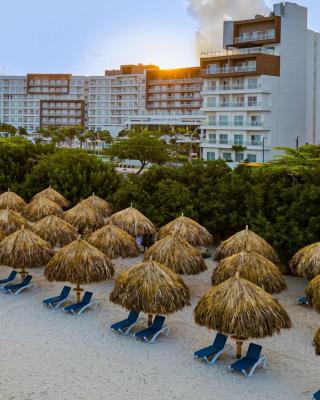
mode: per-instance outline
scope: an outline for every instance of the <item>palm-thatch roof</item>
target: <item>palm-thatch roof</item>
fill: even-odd
[[[314,278],[314,279],[310,281],[306,289],[306,294],[310,301],[310,302],[315,309],[319,312],[320,312],[320,275],[319,275]]]
[[[257,253],[253,252],[246,252],[244,251],[225,258],[220,261],[216,269],[213,270],[212,277],[212,284],[217,285],[234,276],[238,272],[239,276],[259,286],[271,294],[278,293],[288,288],[284,277],[278,267],[269,260]]]
[[[280,303],[264,290],[256,285],[238,276],[237,275],[210,289],[199,301],[194,311],[195,319],[196,323],[207,327],[243,340],[251,338],[263,338],[278,333],[283,329],[291,328],[292,326],[289,316]]]
[[[311,280],[318,275],[320,275],[320,243],[315,244],[317,245],[312,245],[307,248],[300,253],[300,259],[296,267],[296,271],[297,275],[302,277],[308,280]]]
[[[147,260],[152,257],[152,259],[166,266],[176,273],[183,274],[197,274],[207,269],[206,265],[200,250],[192,246],[186,240],[174,235],[168,235],[150,247],[145,254],[144,259]]]
[[[192,219],[182,215],[160,228],[159,232],[157,234],[157,240],[163,239],[165,237],[171,234],[178,236],[185,240],[193,246],[202,246],[210,244],[212,241],[212,235],[202,226],[198,223]]]
[[[37,222],[32,226],[32,231],[34,232],[43,239],[50,243],[54,247],[58,246],[60,247],[64,246],[73,241],[77,239],[78,233],[75,227],[58,217],[54,215],[49,215]]]
[[[155,227],[151,221],[140,212],[136,209],[131,206],[112,215],[111,218],[112,222],[120,228],[124,230],[134,237],[142,235],[150,235],[154,236],[156,232]]]
[[[314,339],[314,343],[315,349],[317,355],[320,355],[320,327],[316,332]]]
[[[0,197],[0,209],[5,209],[8,207],[12,210],[19,212],[23,210],[26,205],[26,203],[23,198],[18,195],[14,192],[10,191],[10,189],[8,189],[8,191],[1,194]]]
[[[23,214],[27,219],[33,222],[36,222],[49,215],[53,215],[60,216],[63,214],[63,210],[58,204],[51,200],[47,198],[41,196],[32,200],[24,209]]]
[[[55,202],[63,208],[68,207],[69,203],[64,196],[57,191],[52,188],[51,185],[49,187],[36,194],[32,199],[32,200],[40,197],[43,197]]]
[[[297,268],[300,262],[306,253],[309,253],[309,251],[314,250],[319,250],[320,252],[320,242],[315,242],[317,243],[310,244],[302,248],[297,252],[295,253],[290,262],[289,265],[290,268],[292,273],[295,275],[297,274]]]
[[[21,214],[12,210],[7,207],[8,208],[4,210],[0,210],[0,229],[7,235],[9,235],[14,232],[18,230],[24,225],[27,229],[29,226],[29,224],[26,219],[21,216]]]
[[[0,229],[0,241],[2,241],[6,236],[4,232]]]
[[[274,263],[279,265],[279,259],[275,251],[271,245],[261,237],[254,232],[247,228],[235,234],[226,240],[220,243],[216,250],[215,259],[219,261],[224,258],[243,251],[253,251],[260,254]]]
[[[104,222],[102,215],[95,211],[88,203],[82,201],[69,210],[64,213],[63,217],[67,222],[71,224],[78,229],[79,232],[83,234],[87,234],[92,232],[97,229],[103,226]]]
[[[82,239],[79,238],[59,250],[49,262],[45,270],[45,276],[50,281],[66,281],[77,285],[86,284],[103,281],[112,277],[114,273],[114,267],[109,258],[99,250]]]
[[[45,241],[33,232],[27,229],[23,225],[22,229],[13,233],[1,241],[0,246],[0,263],[4,265],[10,266],[16,269],[21,268],[23,270],[26,268],[33,268],[45,265],[53,255],[54,252],[50,244]]]
[[[150,259],[142,264],[135,265],[122,273],[117,279],[113,290],[110,295],[110,300],[116,304],[118,304],[127,309],[141,311],[150,314],[167,314],[175,312],[190,304],[190,296],[188,288],[181,277],[166,267]]]
[[[83,201],[91,206],[95,211],[99,213],[104,217],[109,217],[112,213],[112,208],[110,204],[108,202],[101,198],[97,196],[93,193],[92,195],[85,199]]]
[[[140,253],[136,243],[135,239],[125,231],[121,229],[115,225],[110,221],[107,225],[92,233],[88,238],[88,242],[106,254],[110,258],[125,257],[137,257]]]

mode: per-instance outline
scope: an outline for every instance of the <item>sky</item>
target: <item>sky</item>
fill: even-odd
[[[0,37],[0,74],[51,73],[71,73],[75,75],[102,75],[105,69],[116,68],[121,64],[154,63],[163,68],[169,68],[198,65],[199,61],[196,52],[196,40],[197,22],[188,11],[186,0],[0,0],[1,10]],[[320,0],[294,0],[299,4],[309,8],[309,27],[320,32]],[[279,1],[266,0],[268,7]],[[249,9],[248,17],[251,17]],[[220,21],[212,21],[220,24]]]

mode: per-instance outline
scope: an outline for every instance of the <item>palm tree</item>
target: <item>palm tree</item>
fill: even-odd
[[[235,152],[235,161],[238,162],[239,162],[238,159],[238,154],[244,152],[246,149],[247,148],[241,145],[236,145],[236,144],[232,146],[231,150]]]

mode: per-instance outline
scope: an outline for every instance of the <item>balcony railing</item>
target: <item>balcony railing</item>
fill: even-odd
[[[275,39],[276,33],[274,29],[270,29],[272,30],[260,31],[256,31],[244,33],[240,36],[235,38],[235,43],[243,43],[256,41],[271,40]]]
[[[262,121],[221,121],[211,120],[209,119],[205,124],[209,126],[224,127],[262,127],[264,126],[264,122]]]
[[[202,73],[207,75],[214,74],[234,73],[253,72],[255,72],[257,69],[256,65],[245,65],[243,66],[237,66],[217,67],[213,67],[202,70]]]
[[[237,140],[233,140],[213,139],[207,139],[207,138],[201,140],[201,143],[208,144],[213,144],[228,145],[232,146],[234,145],[247,147],[245,146],[262,146],[262,141],[260,140],[251,140],[247,141],[243,140],[243,141]]]
[[[239,90],[243,90],[248,89],[252,90],[257,89],[261,89],[263,85],[259,84],[249,84],[247,85],[228,85],[212,87],[208,86],[209,87],[204,86],[203,88],[203,92],[209,92],[222,91]]]
[[[254,47],[250,48],[238,49],[226,50],[222,50],[214,52],[211,52],[201,53],[201,58],[209,58],[222,57],[238,55],[259,54],[275,55],[279,56],[279,52],[277,50],[268,48],[266,47]]]
[[[263,106],[262,102],[246,102],[248,103],[242,102],[224,102],[220,103],[212,102],[206,102],[208,103],[204,103],[203,107],[222,108],[236,108],[255,107],[261,107]]]

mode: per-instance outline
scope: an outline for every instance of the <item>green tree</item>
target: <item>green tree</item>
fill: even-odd
[[[239,162],[238,154],[239,156],[239,154],[244,152],[246,149],[247,148],[241,145],[236,145],[236,144],[232,146],[231,150],[235,152],[235,161],[238,162]]]
[[[58,149],[54,154],[43,157],[26,177],[24,188],[25,193],[30,197],[50,184],[66,196],[70,201],[74,203],[88,196],[94,192],[98,195],[104,198],[109,199],[112,193],[116,191],[122,179],[121,175],[116,172],[112,164],[103,162],[98,158],[83,151],[74,149]]]
[[[5,132],[9,133],[13,135],[16,134],[17,130],[18,129],[14,126],[9,124],[4,123],[0,123],[0,132]]]
[[[161,164],[168,160],[170,147],[160,139],[148,133],[138,133],[130,136],[127,140],[118,141],[113,143],[106,153],[111,159],[116,159],[123,160],[127,159],[134,160],[139,160],[141,166],[137,173],[140,174],[148,163]]]

